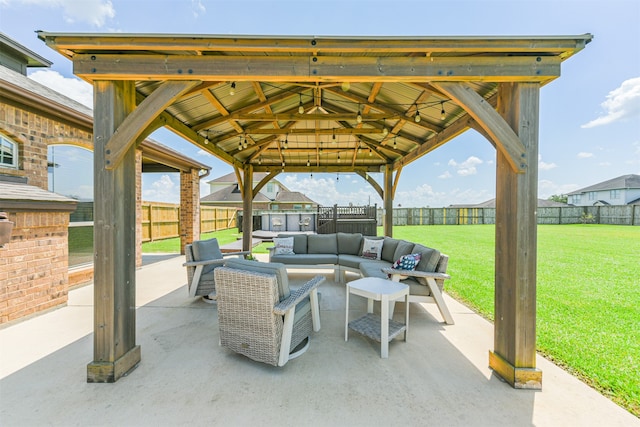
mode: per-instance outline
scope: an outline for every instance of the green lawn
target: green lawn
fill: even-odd
[[[538,229],[537,308],[537,345],[540,352],[635,414],[640,415],[640,227],[597,225],[540,225]],[[493,319],[494,307],[494,282],[495,228],[491,225],[455,225],[394,227],[394,237],[416,242],[439,249],[450,256],[448,272],[452,277],[446,284],[446,291],[489,319]],[[178,252],[179,239],[172,239],[173,243],[166,241],[143,244],[143,251]],[[202,237],[216,236],[222,245],[233,241],[239,236],[236,228],[222,232],[212,233]],[[264,243],[253,250],[263,254],[272,243]]]
[[[640,227],[596,225],[539,225],[538,230],[537,306],[537,349],[547,357],[585,381],[640,417]],[[437,248],[450,256],[448,271],[453,278],[446,283],[446,291],[488,318],[493,320],[494,308],[494,246],[495,228],[491,225],[466,225],[462,226],[411,226],[394,228],[394,237],[415,241]]]

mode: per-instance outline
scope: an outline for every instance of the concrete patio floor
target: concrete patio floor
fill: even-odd
[[[540,356],[537,365],[543,372],[543,391],[514,390],[488,369],[488,352],[493,346],[493,325],[446,295],[456,325],[444,325],[434,304],[412,304],[408,342],[397,339],[390,344],[389,359],[380,359],[379,344],[353,333],[344,342],[344,287],[333,282],[330,273],[320,289],[322,330],[314,335],[308,352],[281,368],[259,364],[218,346],[216,306],[187,297],[183,257],[176,257],[140,267],[137,278],[137,338],[142,350],[142,361],[134,371],[114,384],[86,384],[86,364],[92,360],[92,285],[71,291],[68,306],[10,326],[0,330],[0,426],[75,425],[162,426],[181,425],[316,425],[339,426],[373,425],[498,426],[640,426],[640,420]],[[365,311],[364,299],[351,297],[351,318]],[[312,273],[290,273],[293,284],[302,284]],[[403,318],[403,304],[397,304],[396,317]]]

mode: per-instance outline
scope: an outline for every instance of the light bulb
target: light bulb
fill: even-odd
[[[232,96],[235,95],[235,90],[236,86],[235,82],[232,82],[230,87],[229,94],[230,95]]]
[[[370,147],[369,151],[369,155],[371,158],[372,154],[372,150]]]
[[[261,165],[262,163],[262,159],[263,158],[259,157],[258,164]]]
[[[282,148],[286,149],[288,146],[288,139],[286,138],[284,142],[284,147]]]
[[[340,155],[339,153],[337,156],[337,162],[340,163],[341,162]]]
[[[445,120],[446,116],[446,114],[444,108],[444,103],[441,103],[441,114],[440,118],[441,120]]]
[[[285,163],[283,160],[282,165],[283,169],[285,167]]]
[[[209,144],[209,139],[207,138],[204,139],[204,144],[207,145]]]
[[[362,115],[360,110],[359,110],[357,115],[356,118],[357,123],[361,123],[362,121]]]
[[[341,84],[341,88],[344,92],[348,92],[350,89],[350,82],[344,82]]]
[[[383,127],[382,132],[383,136],[387,136],[389,132],[387,128],[385,127]]]
[[[310,161],[308,158],[306,165],[308,168],[310,165]]]
[[[298,109],[298,113],[300,114],[304,114],[304,108],[302,104],[300,104]]]
[[[393,147],[393,148],[397,148],[397,144],[396,139],[394,136]]]
[[[414,118],[415,122],[418,123],[422,120],[421,119],[420,114],[418,109]]]

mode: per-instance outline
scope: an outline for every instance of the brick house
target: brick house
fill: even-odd
[[[263,187],[253,200],[253,210],[314,210],[318,208],[318,203],[312,200],[302,193],[291,191],[276,179],[272,179]],[[237,180],[234,173],[229,174],[219,177],[208,182],[210,189],[210,194],[200,199],[202,205],[225,207],[234,207],[242,209],[243,204],[241,195]],[[267,174],[265,173],[255,173],[253,187],[255,187]]]
[[[68,243],[70,215],[76,208],[77,200],[48,191],[48,148],[57,144],[72,145],[93,150],[93,113],[89,108],[28,78],[25,71],[32,67],[50,67],[50,62],[0,32],[0,208],[15,225],[9,242],[0,248],[0,325],[55,307],[66,304],[69,287],[93,280],[93,265],[70,270],[68,259]],[[199,181],[211,168],[148,139],[141,142],[136,153],[137,218],[136,223],[137,244],[136,265],[141,265],[142,258],[140,248],[142,237],[141,214],[141,174],[146,171],[163,172],[179,172],[181,184],[181,246],[199,236]]]

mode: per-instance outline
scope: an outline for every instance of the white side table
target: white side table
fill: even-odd
[[[406,341],[409,321],[409,286],[396,282],[384,279],[370,277],[356,280],[347,283],[346,298],[345,341],[348,341],[348,331],[351,329],[381,343],[381,358],[388,358],[388,343],[395,337],[404,332],[404,341]],[[349,323],[349,294],[359,295],[368,299],[367,314]],[[389,319],[389,302],[394,301],[404,296],[406,307],[404,324]],[[379,318],[373,314],[373,300],[381,302],[381,313]]]

